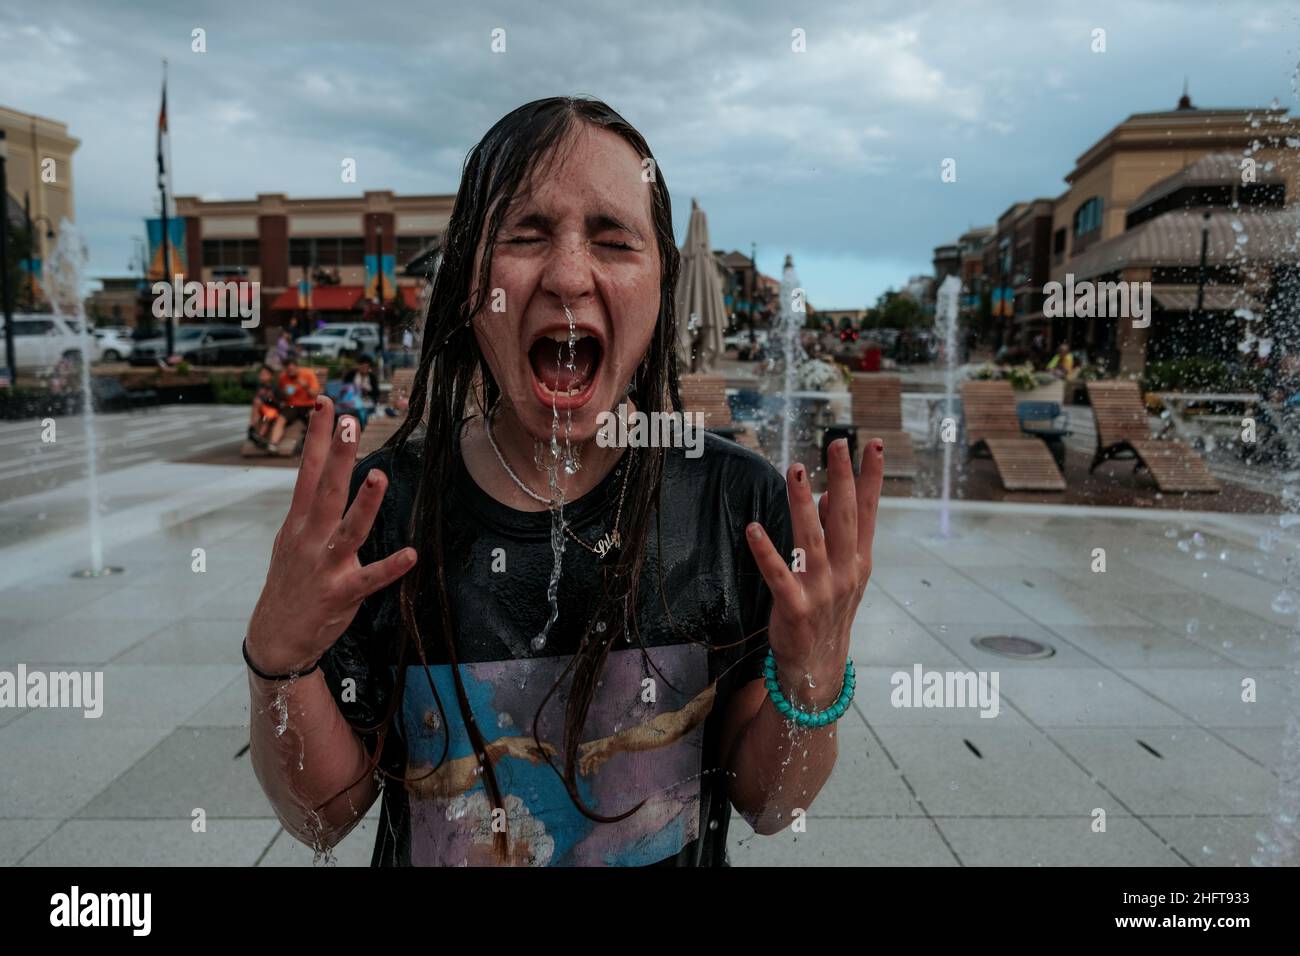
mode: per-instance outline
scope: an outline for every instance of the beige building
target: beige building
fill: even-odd
[[[11,221],[21,221],[20,210],[29,209],[35,236],[35,255],[43,262],[47,260],[52,243],[49,234],[55,232],[63,220],[75,221],[73,166],[72,158],[81,141],[69,135],[67,124],[0,105],[0,128],[5,134],[8,156],[6,166],[7,204]],[[24,301],[20,295],[18,305]]]
[[[1288,207],[1300,196],[1300,166],[1295,149],[1286,146],[1286,139],[1300,137],[1300,120],[1289,116],[1284,109],[1197,109],[1185,94],[1174,111],[1134,114],[1116,126],[1079,157],[1074,168],[1065,178],[1070,187],[1054,201],[1051,231],[1051,279],[1062,282],[1068,273],[1076,279],[1107,279],[1134,282],[1152,281],[1152,260],[1119,253],[1118,238],[1138,226],[1129,213],[1141,213],[1161,197],[1185,185],[1175,175],[1194,166],[1208,170],[1205,185],[1226,184],[1232,176],[1244,182],[1282,184]],[[1074,347],[1084,346],[1094,353],[1108,354],[1120,372],[1139,372],[1145,364],[1148,330],[1133,327],[1134,323],[1057,322],[1051,331],[1053,343],[1067,337]],[[1221,203],[1184,189],[1183,208],[1217,206]],[[1189,219],[1187,244],[1199,250],[1200,222]],[[1186,254],[1167,263],[1187,268]],[[1170,253],[1162,246],[1157,255]],[[1168,229],[1174,219],[1161,224]]]
[[[333,319],[359,312],[375,288],[367,287],[366,258],[381,249],[383,257],[394,259],[396,283],[412,307],[425,280],[405,268],[415,260],[428,261],[446,229],[455,199],[454,195],[397,195],[390,191],[368,191],[359,197],[293,199],[281,193],[259,193],[255,199],[209,201],[190,196],[176,197],[177,216],[185,219],[186,278],[202,281],[239,280],[259,282],[263,308],[273,325],[285,325],[298,309],[297,286],[304,278],[312,284],[312,313]],[[386,298],[395,293],[385,285]]]

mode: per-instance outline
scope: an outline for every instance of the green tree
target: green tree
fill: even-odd
[[[909,296],[894,290],[886,290],[878,299],[873,314],[875,328],[905,329],[920,326],[923,322],[923,312],[920,304]]]

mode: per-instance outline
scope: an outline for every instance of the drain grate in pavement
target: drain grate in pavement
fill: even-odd
[[[1019,659],[1042,659],[1055,655],[1055,649],[1044,643],[1024,637],[1011,635],[988,635],[972,638],[972,644],[981,649],[1001,656]]]

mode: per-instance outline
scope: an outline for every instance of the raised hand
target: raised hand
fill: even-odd
[[[360,564],[356,553],[368,535],[387,488],[387,478],[380,470],[372,470],[344,515],[357,446],[358,424],[345,415],[333,430],[333,402],[324,396],[316,399],[289,512],[276,537],[265,584],[252,616],[248,633],[248,652],[259,670],[275,674],[299,672],[311,666],[337,641],[354,617],[362,599],[400,578],[415,565],[416,553],[410,546],[369,565]]]
[[[805,467],[793,464],[786,475],[795,546],[804,550],[806,568],[795,572],[787,563],[791,557],[779,554],[761,525],[753,522],[747,529],[747,539],[758,566],[774,597],[768,633],[780,683],[796,694],[799,701],[818,710],[833,703],[841,688],[853,621],[870,576],[873,539],[883,475],[883,442],[877,438],[869,442],[862,457],[860,473],[855,482],[846,439],[831,444],[828,459],[828,490],[815,506]]]

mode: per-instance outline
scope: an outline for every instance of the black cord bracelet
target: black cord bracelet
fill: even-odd
[[[308,675],[319,668],[320,663],[319,659],[304,671],[280,675],[269,674],[259,669],[250,658],[247,648],[247,635],[241,646],[244,660],[251,671],[261,679],[274,682],[284,682]]]

